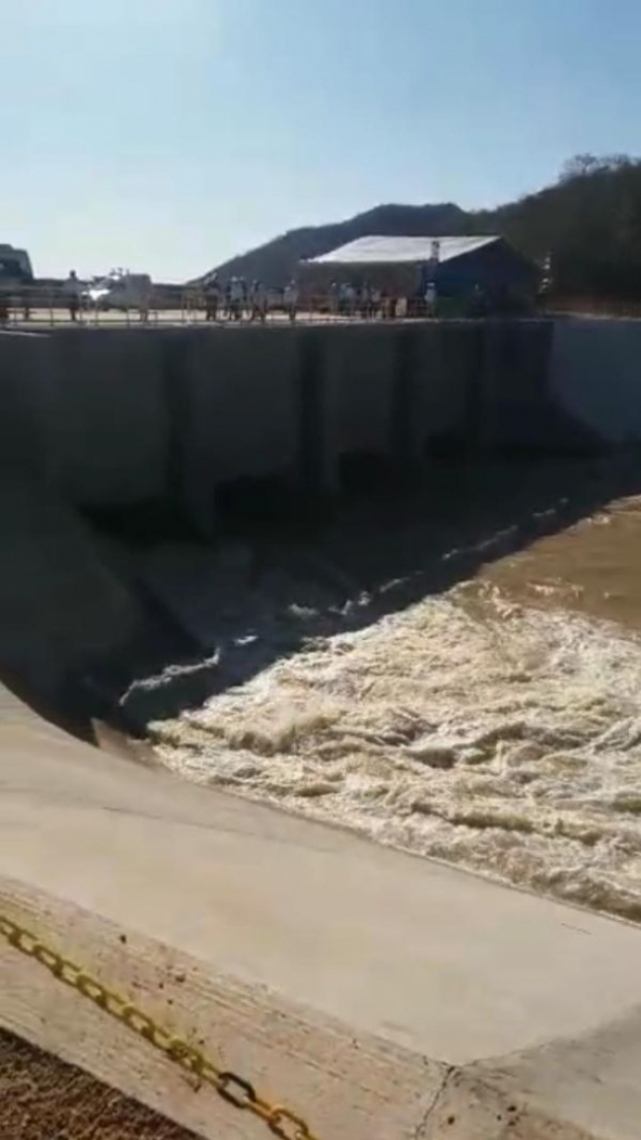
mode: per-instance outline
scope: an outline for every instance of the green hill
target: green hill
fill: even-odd
[[[397,235],[456,234],[466,233],[466,213],[453,203],[438,205],[412,206],[398,205],[383,205],[339,223],[296,229],[276,238],[257,248],[234,258],[217,267],[220,278],[225,281],[234,276],[242,276],[248,281],[258,279],[270,285],[279,286],[291,278],[301,260],[318,256],[357,238],[373,234]]]
[[[280,286],[293,275],[301,259],[317,256],[357,238],[373,234],[418,236],[497,233],[506,237],[516,248],[541,263],[551,254],[555,292],[624,298],[641,298],[641,160],[623,156],[599,158],[585,154],[568,161],[556,183],[526,197],[493,210],[465,211],[453,203],[430,205],[382,205],[340,223],[293,230],[217,267],[222,281],[236,275]]]

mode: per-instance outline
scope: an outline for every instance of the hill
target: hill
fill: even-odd
[[[476,213],[474,220],[479,232],[486,232],[488,228],[503,235],[525,254],[540,260],[551,253],[555,291],[576,295],[600,296],[624,299],[641,299],[641,161],[624,155],[600,159],[585,154],[568,162],[556,184],[494,211]]]
[[[222,281],[236,275],[280,286],[293,275],[301,259],[318,256],[352,240],[372,234],[417,236],[497,233],[506,237],[518,250],[540,262],[551,254],[554,284],[557,292],[623,298],[641,298],[641,161],[624,155],[601,158],[583,154],[567,162],[556,184],[493,210],[464,211],[453,202],[433,205],[382,205],[340,223],[295,229],[217,267]]]
[[[450,203],[431,205],[382,205],[342,222],[292,230],[251,251],[236,257],[216,267],[220,277],[224,282],[233,276],[242,276],[248,281],[257,279],[275,286],[282,285],[292,277],[301,260],[318,256],[357,238],[372,234],[420,236],[426,234],[458,234],[465,233],[467,214],[457,206]]]

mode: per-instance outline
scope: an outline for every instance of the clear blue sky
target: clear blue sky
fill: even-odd
[[[352,0],[25,0],[0,0],[0,240],[28,247],[38,274],[95,273],[120,265],[152,273],[155,279],[182,280],[293,226],[338,220],[384,201],[429,202],[452,200],[466,207],[491,205],[538,188],[555,178],[564,160],[579,151],[641,153],[641,5],[635,0]]]

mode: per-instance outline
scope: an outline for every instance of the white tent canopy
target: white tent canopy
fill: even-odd
[[[485,246],[501,241],[500,236],[427,236],[415,237],[393,236],[368,236],[357,239],[330,252],[308,261],[307,264],[318,265],[405,263],[415,264],[428,262],[433,258],[435,243],[438,243],[438,261],[443,262],[468,254]]]

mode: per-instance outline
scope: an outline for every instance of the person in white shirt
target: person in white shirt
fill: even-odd
[[[331,315],[335,317],[340,313],[340,287],[336,281],[332,281],[329,287],[329,306]]]
[[[216,274],[205,283],[204,292],[206,321],[217,321],[218,309],[220,301],[220,286]]]
[[[235,277],[231,279],[229,291],[230,301],[230,318],[235,321],[240,321],[242,317],[242,312],[245,301],[245,288],[244,281],[240,278]]]

